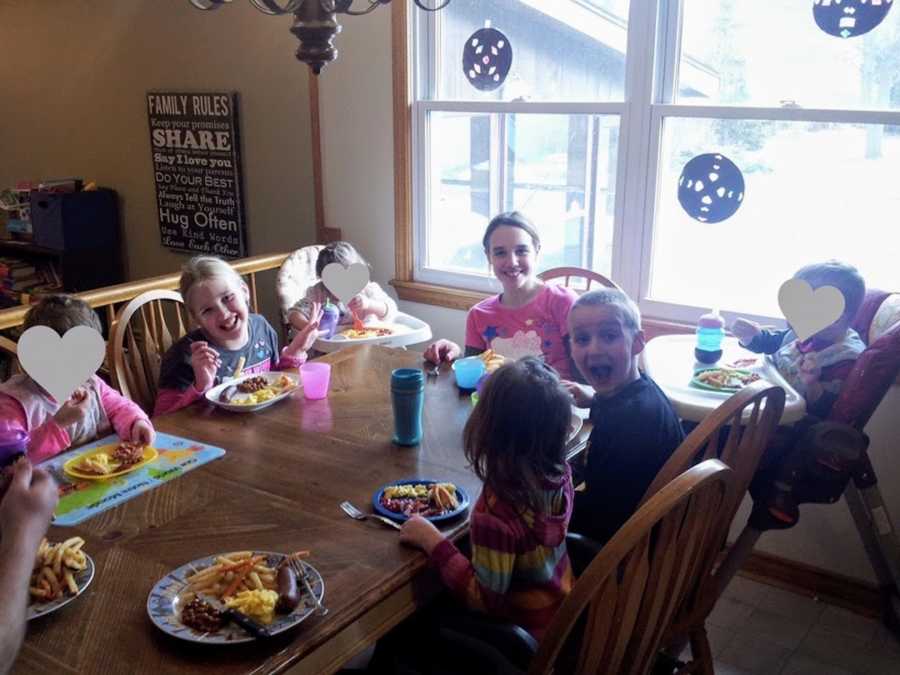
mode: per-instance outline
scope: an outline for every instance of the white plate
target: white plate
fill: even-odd
[[[255,412],[266,408],[289,396],[301,387],[299,376],[294,373],[282,371],[272,371],[263,373],[245,375],[239,378],[231,380],[212,388],[205,393],[206,400],[216,406],[234,412]],[[278,395],[261,403],[248,405],[219,402],[219,395],[228,387],[257,376],[265,377],[271,383],[276,382],[281,376],[285,376],[293,381],[294,387],[290,388]]]
[[[211,644],[236,644],[250,642],[256,640],[235,623],[230,623],[214,633],[202,633],[181,623],[180,617],[182,592],[185,588],[187,575],[212,565],[221,553],[195,560],[177,568],[158,581],[150,592],[147,602],[147,612],[152,622],[162,631],[177,638],[191,642]],[[309,597],[302,582],[298,579],[301,601],[290,614],[275,614],[275,620],[266,627],[272,635],[277,635],[296,626],[313,613],[316,607],[314,599]],[[324,596],[324,582],[319,572],[309,563],[301,560],[313,592],[321,603]],[[286,557],[283,553],[256,551],[255,554],[267,555],[266,564],[274,568]]]
[[[583,418],[573,411],[571,415],[569,429],[567,439],[567,443],[571,442],[581,430],[583,426]]]
[[[26,617],[28,621],[53,612],[64,606],[82,594],[90,584],[94,576],[95,569],[93,561],[89,555],[85,554],[85,557],[87,565],[85,569],[78,572],[73,575],[78,589],[76,595],[65,595],[61,598],[48,602],[33,602],[27,606]]]
[[[380,327],[391,328],[395,332],[388,336],[351,339],[337,334],[331,338],[318,338],[312,348],[321,352],[328,353],[342,349],[350,346],[364,344],[377,344],[392,347],[403,347],[428,341],[433,336],[429,324],[408,314],[398,313],[392,323],[373,322],[370,327]],[[348,326],[338,327],[338,330],[345,330]]]

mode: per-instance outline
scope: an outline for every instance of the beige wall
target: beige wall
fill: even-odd
[[[126,246],[126,268],[131,279],[176,271],[186,256],[162,248],[157,219],[145,95],[150,90],[238,91],[247,231],[250,254],[294,249],[315,240],[307,67],[294,58],[297,41],[289,31],[291,18],[264,16],[244,0],[214,11],[197,11],[185,0],[4,0],[0,5],[0,25],[2,100],[0,187],[23,178],[82,176],[119,191]],[[271,289],[264,295],[270,304]]]
[[[342,227],[345,237],[357,244],[373,266],[376,279],[383,284],[394,275],[392,108],[390,35],[390,12],[381,9],[366,17],[344,21],[344,31],[337,39],[341,57],[322,74],[320,83],[322,114],[326,217],[330,225]],[[764,534],[759,549],[853,577],[870,580],[875,579],[844,503],[832,505],[806,505],[801,508],[801,523],[792,530]],[[872,438],[871,453],[888,506],[896,518],[900,518],[900,448],[900,421],[895,413],[900,407],[900,388],[894,387],[867,429]],[[465,313],[412,303],[401,303],[401,309],[429,321],[436,336],[445,336],[462,342]],[[735,523],[743,527],[746,516],[742,511]]]

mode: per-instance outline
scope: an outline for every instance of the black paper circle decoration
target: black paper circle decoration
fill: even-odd
[[[892,6],[893,0],[814,0],[813,11],[815,22],[821,30],[833,36],[844,38],[848,38],[862,35],[872,30],[881,23]]]
[[[702,154],[693,158],[685,164],[679,180],[678,199],[685,211],[693,218],[701,222],[712,223],[720,222],[732,216],[739,208],[744,198],[745,186],[743,175],[737,166],[726,157],[720,154]]]
[[[511,68],[513,56],[511,44],[506,36],[499,30],[490,27],[486,27],[478,30],[469,37],[463,49],[463,68],[466,79],[476,88],[482,91],[492,91],[502,86]]]

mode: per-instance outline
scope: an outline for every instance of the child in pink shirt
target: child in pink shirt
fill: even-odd
[[[198,326],[171,346],[162,359],[158,394],[154,408],[154,416],[168,413],[185,407],[201,399],[207,390],[240,372],[244,374],[260,373],[273,370],[296,369],[307,360],[307,351],[316,339],[321,307],[314,303],[310,310],[312,319],[283,349],[279,350],[277,334],[264,317],[249,311],[249,289],[239,274],[225,260],[212,256],[196,256],[184,265],[180,282],[180,291],[191,317]]]
[[[479,302],[468,312],[465,343],[465,356],[471,356],[491,349],[508,358],[517,359],[527,356],[540,356],[565,379],[571,379],[571,371],[566,342],[568,314],[578,295],[572,290],[555,284],[547,284],[536,276],[536,260],[541,247],[537,231],[529,220],[517,211],[498,215],[490,221],[483,238],[484,250],[494,274],[504,288],[502,293]],[[429,346],[424,357],[435,363],[450,361],[463,355],[458,345],[443,338]]]
[[[72,446],[82,445],[107,435],[113,430],[121,439],[151,445],[155,438],[153,426],[141,408],[117,392],[95,375],[75,391],[68,401],[59,403],[27,374],[16,374],[0,385],[0,421],[12,431],[23,431],[29,434],[27,451],[30,461],[36,463],[57,455]],[[81,325],[88,326],[100,332],[102,327],[96,313],[83,300],[67,295],[46,296],[27,313],[24,322],[25,329],[40,325],[50,327],[62,336],[71,328]]]

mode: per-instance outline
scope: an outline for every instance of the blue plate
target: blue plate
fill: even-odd
[[[410,484],[431,484],[451,481],[440,481],[428,478],[421,478],[417,479],[410,479],[400,480],[384,485],[376,491],[373,497],[373,507],[377,513],[396,521],[404,521],[408,520],[408,516],[389,510],[382,506],[380,501],[385,489],[392,486]],[[462,514],[468,509],[470,501],[468,495],[458,484],[456,487],[456,495],[458,506],[455,510],[436,516],[426,517],[426,519],[435,522],[442,521],[454,518]]]

